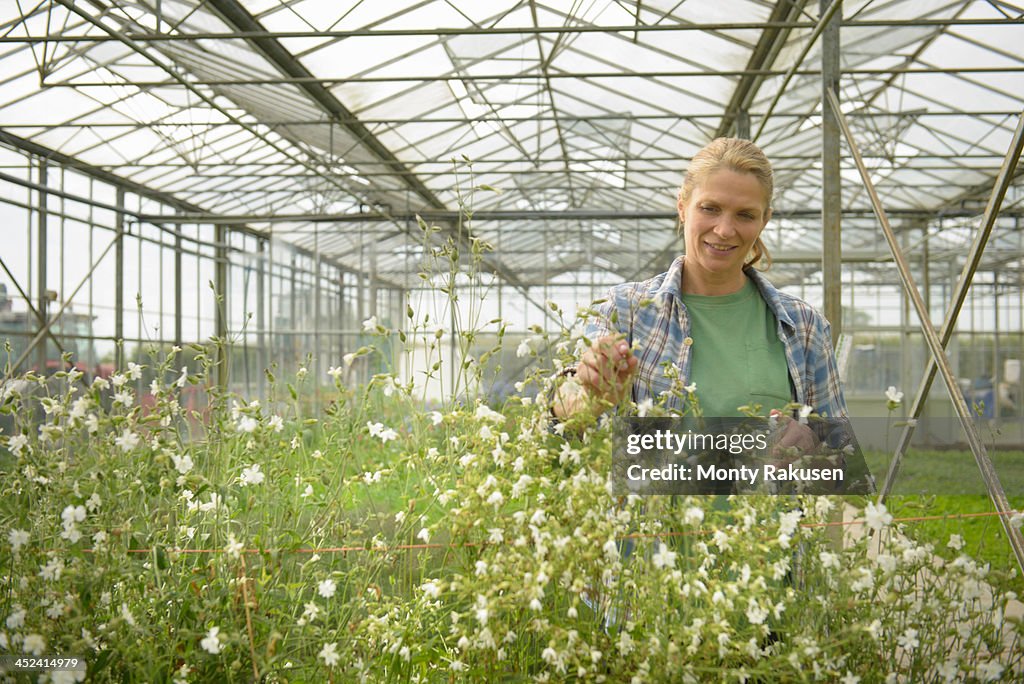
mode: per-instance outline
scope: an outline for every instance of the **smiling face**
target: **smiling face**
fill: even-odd
[[[678,207],[684,230],[686,257],[683,275],[683,292],[695,294],[720,295],[738,291],[743,285],[743,266],[754,244],[770,217],[771,212],[765,190],[755,175],[721,168],[707,176],[704,182],[694,187],[687,201],[680,200]]]

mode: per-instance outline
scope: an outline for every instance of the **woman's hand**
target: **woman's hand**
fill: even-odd
[[[595,415],[599,415],[610,405],[616,405],[627,396],[632,387],[632,379],[639,364],[622,335],[608,335],[597,339],[583,355],[576,369],[575,382],[584,391],[574,394],[563,390],[564,385],[559,388],[553,407],[556,417],[564,420],[586,406]]]
[[[816,435],[807,424],[799,422],[777,410],[772,410],[771,415],[777,418],[782,426],[781,435],[773,450],[776,455],[784,455],[789,448],[797,447],[801,456],[814,452],[817,448],[819,443]],[[784,457],[783,461],[788,463],[796,459]]]

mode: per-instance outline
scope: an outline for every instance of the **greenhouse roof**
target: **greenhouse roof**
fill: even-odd
[[[676,192],[688,159],[713,136],[741,134],[756,138],[777,169],[776,213],[767,242],[798,278],[816,269],[821,247],[822,58],[819,3],[679,0],[504,1],[232,0],[145,0],[88,2],[5,3],[2,13],[0,140],[122,179],[169,203],[183,221],[242,225],[280,237],[354,269],[363,268],[366,243],[373,244],[377,273],[392,282],[417,283],[407,261],[421,254],[416,214],[454,234],[461,206],[473,208],[472,232],[498,248],[487,264],[514,285],[541,284],[593,266],[623,279],[650,273],[680,249],[673,217]],[[982,210],[1018,121],[1024,90],[1024,9],[1008,1],[860,1],[842,3],[839,97],[885,207],[898,223],[935,232],[934,249],[962,250],[971,235],[959,227]],[[843,156],[844,258],[870,262],[883,255],[877,224],[853,162]],[[1004,214],[1020,213],[1024,194],[1018,182],[1004,202]],[[993,254],[1020,248],[1014,236],[994,236]]]

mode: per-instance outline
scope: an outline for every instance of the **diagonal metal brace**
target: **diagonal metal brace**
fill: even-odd
[[[91,277],[93,273],[113,246],[118,242],[121,236],[116,236],[95,261],[78,285],[60,308],[41,328],[21,355],[10,368],[7,378],[14,377],[17,373],[18,369],[35,347],[47,334],[53,324],[59,320],[65,309],[69,306],[76,295]]]
[[[45,326],[46,322],[45,317],[32,304],[31,299],[18,282],[13,274],[0,256],[0,266],[10,279],[25,303],[29,311],[37,320],[40,326]],[[63,357],[66,352],[60,342],[51,330],[47,330],[47,335],[54,343]]]
[[[1013,179],[1015,169],[1024,149],[1024,112],[1019,117],[1014,135],[999,172],[985,210],[979,231],[975,236],[962,272],[951,297],[950,306],[939,335],[943,348],[947,346],[992,230],[1007,190]],[[914,422],[919,418],[935,377],[937,366],[933,358],[929,358],[922,380],[910,409],[909,416],[910,420],[903,429],[884,483],[879,493],[879,500],[883,501],[893,488],[898,474],[901,460],[909,445],[915,429]]]
[[[936,365],[941,374],[951,400],[966,434],[967,440],[983,478],[1020,568],[1024,571],[1024,538],[1019,530],[1010,525],[1010,506],[965,399],[957,383],[942,344],[931,320],[904,256],[897,242],[887,216],[845,117],[839,107],[839,100],[833,92],[826,90],[825,95],[829,100],[834,114],[845,137],[895,262],[905,293],[909,296],[917,314],[921,330]]]

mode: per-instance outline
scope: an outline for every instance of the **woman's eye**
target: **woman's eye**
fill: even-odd
[[[712,206],[705,205],[701,207],[701,209],[706,212],[712,212],[717,211],[717,208]]]

